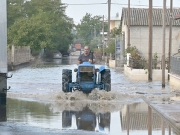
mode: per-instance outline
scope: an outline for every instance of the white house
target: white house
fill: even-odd
[[[149,9],[147,8],[130,8],[130,45],[132,46],[136,46],[141,56],[143,56],[147,61],[148,59],[149,37],[149,30],[148,17]],[[173,18],[172,27],[172,49],[171,53],[172,55],[177,53],[179,48],[180,48],[180,20],[177,20],[177,16],[176,18],[173,17],[180,13],[180,8],[174,8],[172,14],[170,13],[170,9],[166,9],[166,24],[165,33],[166,31],[165,38],[165,56],[166,60],[168,60],[169,46],[169,29],[170,27],[169,24],[171,16]],[[158,58],[158,62],[160,62],[161,61],[163,41],[162,42],[163,36],[163,30],[162,25],[163,19],[162,21],[163,9],[161,8],[155,8],[152,10],[153,16],[152,20],[153,24],[153,30],[152,41],[153,55],[157,54]],[[125,69],[125,73],[129,78],[137,80],[148,80],[147,68],[146,70],[140,69],[134,69],[130,68],[126,65],[124,65]],[[121,20],[122,32],[124,32],[125,36],[125,49],[127,48],[128,34],[128,8],[123,8],[122,11]],[[162,71],[157,69],[153,69],[152,78],[154,80],[161,80],[162,78]],[[165,72],[165,78],[167,81],[168,74],[167,69]],[[172,77],[172,74],[170,78],[170,83],[175,82]],[[176,81],[178,85],[179,83],[179,79]],[[159,63],[158,67],[162,65]],[[173,78],[177,78],[177,75],[176,77]]]
[[[148,16],[149,9],[148,11],[148,8],[130,8],[130,45],[132,46],[136,46],[136,47],[141,55],[142,56],[146,58],[144,59],[148,59],[148,55],[149,35]],[[161,8],[154,8],[153,11],[153,54],[157,53],[159,59],[161,59],[162,51],[162,39],[163,35],[162,22],[162,15],[163,9]],[[180,20],[173,20],[172,27],[172,54],[177,53],[178,49],[180,46]],[[170,17],[180,13],[180,8],[173,9],[173,12],[171,16],[170,11],[171,10],[167,9],[166,20],[166,29],[165,48],[165,58],[169,57],[168,56],[169,46],[169,23]],[[122,30],[125,34],[125,49],[127,48],[128,26],[128,8],[124,8],[122,9],[121,22]]]

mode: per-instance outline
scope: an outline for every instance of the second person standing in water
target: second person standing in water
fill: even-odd
[[[84,62],[89,62],[93,64],[95,63],[95,55],[94,57],[93,53],[91,53],[89,48],[90,47],[86,46],[84,48],[84,53],[79,56],[78,60],[78,64],[80,64]]]

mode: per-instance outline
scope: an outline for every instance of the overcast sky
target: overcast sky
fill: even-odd
[[[106,4],[99,4],[102,3],[107,3],[108,0],[62,0],[62,3],[71,4],[67,6],[66,13],[68,17],[73,18],[75,23],[79,23],[80,21],[86,13],[89,13],[93,15],[93,16],[98,15],[104,15],[106,20],[108,17],[108,5]],[[122,7],[128,7],[128,0],[111,0],[111,15],[112,17],[116,15],[116,13],[119,13],[120,17],[121,15]],[[132,7],[137,7],[148,8],[148,6],[149,0],[130,0],[131,6]],[[160,8],[162,8],[163,2],[163,0],[153,0],[153,6],[157,8],[157,6]],[[173,0],[173,7],[180,8],[180,0]],[[168,8],[170,4],[170,0],[166,0],[167,6]],[[72,4],[91,4],[89,5],[70,5]],[[147,5],[146,6],[142,6],[143,5]],[[140,6],[138,5],[142,5]]]

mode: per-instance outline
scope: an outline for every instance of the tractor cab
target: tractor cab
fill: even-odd
[[[88,62],[84,62],[78,66],[78,69],[73,70],[76,72],[77,70],[77,76],[76,81],[84,91],[89,92],[94,88],[95,88],[96,82],[96,72],[94,64],[92,64]]]
[[[77,81],[78,83],[85,82],[90,82],[88,81],[92,82],[95,82],[96,77],[95,74],[96,74],[95,70],[95,66],[94,65],[89,63],[90,62],[85,62],[81,64],[77,67],[79,68],[74,70],[76,72],[77,70]]]

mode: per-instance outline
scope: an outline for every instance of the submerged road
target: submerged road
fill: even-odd
[[[0,134],[15,135],[24,134],[31,135],[40,134],[47,135],[45,134],[72,135],[88,135],[93,134],[102,135],[125,135],[129,133],[132,135],[143,135],[148,133],[147,122],[148,115],[147,104],[142,99],[142,97],[147,97],[157,102],[169,102],[170,97],[176,97],[176,92],[168,86],[164,89],[161,88],[161,82],[149,82],[143,81],[139,82],[131,81],[124,75],[122,69],[110,69],[112,78],[111,82],[112,88],[111,92],[98,91],[96,90],[89,94],[84,94],[81,92],[63,93],[61,88],[62,76],[62,69],[73,69],[77,67],[76,62],[78,56],[71,56],[49,61],[38,61],[32,65],[12,72],[14,76],[8,80],[8,85],[12,87],[8,93],[7,105],[6,107],[0,106],[1,111],[0,116]],[[160,116],[153,112],[153,127],[152,129],[153,135],[157,135],[161,134],[161,129]],[[73,73],[73,80],[75,80],[75,73]],[[172,135],[175,134],[172,129]],[[97,67],[101,65],[96,65]]]

